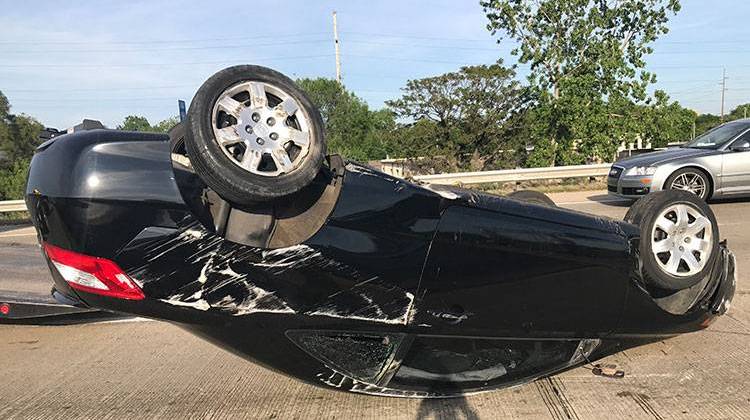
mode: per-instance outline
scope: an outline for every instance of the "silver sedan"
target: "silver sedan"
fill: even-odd
[[[629,198],[638,198],[648,193],[665,189],[679,189],[689,191],[706,200],[713,197],[724,197],[750,194],[750,118],[726,123],[707,132],[682,146],[636,156],[617,161],[611,168],[608,178],[608,194]]]

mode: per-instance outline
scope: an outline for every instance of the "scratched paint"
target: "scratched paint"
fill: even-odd
[[[145,246],[145,263],[127,271],[148,289],[164,289],[168,294],[159,300],[167,304],[202,311],[220,311],[235,316],[242,316],[257,313],[303,314],[307,316],[356,320],[406,326],[414,315],[414,295],[375,276],[361,280],[362,274],[345,264],[324,255],[320,250],[304,244],[275,249],[254,248],[230,242],[206,230],[194,222],[177,233]],[[351,287],[340,290],[314,301],[300,299],[300,289],[289,287],[287,277],[309,269],[323,270],[355,282]],[[174,264],[182,260],[182,265]]]

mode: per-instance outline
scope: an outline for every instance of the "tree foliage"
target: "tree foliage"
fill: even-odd
[[[644,57],[652,51],[650,44],[667,31],[668,16],[680,10],[679,0],[481,0],[481,4],[489,20],[488,28],[492,33],[509,38],[519,45],[513,52],[521,62],[530,65],[529,83],[536,92],[538,105],[532,120],[528,121],[536,148],[530,162],[535,165],[582,163],[587,160],[608,160],[622,139],[628,134],[631,127],[628,116],[621,114],[622,109],[632,110],[631,103],[645,101],[647,84],[655,82],[655,75],[646,71]]]
[[[384,158],[389,154],[388,132],[396,125],[390,112],[386,110],[372,111],[364,101],[346,89],[335,80],[324,78],[315,79],[301,79],[296,82],[308,95],[321,114],[325,127],[329,152],[341,154],[352,159],[365,161]]]
[[[125,118],[121,124],[117,126],[117,130],[166,133],[179,122],[179,118],[175,116],[165,119],[154,125],[151,125],[146,117],[134,115],[130,115]]]
[[[11,106],[6,96],[0,91],[0,151],[2,155],[0,162],[0,199],[3,200],[23,198],[30,159],[35,149],[40,142],[39,135],[43,128],[41,124],[33,118],[23,114],[17,115],[11,113]]]
[[[515,166],[518,146],[515,140],[526,101],[526,91],[515,78],[515,70],[503,66],[499,60],[496,64],[463,67],[458,71],[446,73],[438,76],[408,81],[401,98],[386,102],[399,119],[406,122],[395,136],[401,154],[411,157],[426,156],[448,156],[460,168],[482,169],[486,166]]]
[[[641,137],[645,140],[651,143],[653,147],[666,147],[669,143],[678,142],[684,142],[691,138],[693,125],[696,120],[697,115],[694,111],[684,108],[676,101],[670,102],[669,97],[664,91],[657,90],[654,95],[655,101],[645,109],[643,121],[644,125],[643,133]]]
[[[34,150],[40,143],[39,135],[43,127],[38,121],[31,117],[23,114],[18,115],[10,113],[10,105],[6,97],[0,91],[0,152],[2,152],[2,161],[0,161],[0,167],[5,168],[12,167],[18,160],[29,159],[32,155]]]
[[[30,158],[22,158],[14,161],[8,167],[0,169],[0,200],[12,200],[23,199],[25,194],[26,181],[28,176],[30,162]]]

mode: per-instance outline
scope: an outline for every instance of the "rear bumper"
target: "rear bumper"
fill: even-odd
[[[115,317],[116,315],[87,307],[78,299],[74,300],[52,289],[52,297],[41,295],[25,293],[6,293],[0,294],[0,323],[17,324],[68,324]]]

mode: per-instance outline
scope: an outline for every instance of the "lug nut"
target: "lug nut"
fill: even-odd
[[[270,138],[275,141],[276,140],[278,139],[278,134],[274,132],[270,134]]]
[[[266,122],[268,124],[266,125],[273,126],[275,123],[275,119],[273,117],[269,117]]]
[[[264,141],[262,138],[258,138],[256,141],[258,145],[264,145],[265,142]]]
[[[251,117],[254,122],[258,122],[260,119],[260,115],[257,113],[253,113]]]
[[[251,126],[250,125],[246,125],[245,127],[245,131],[248,133],[252,133],[253,130]]]

